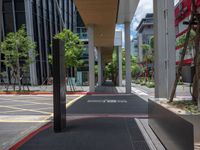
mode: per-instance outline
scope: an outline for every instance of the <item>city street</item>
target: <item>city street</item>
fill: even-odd
[[[9,146],[15,143],[31,132],[50,121],[52,116],[53,106],[53,100],[52,96],[33,96],[29,95],[25,96],[23,95],[11,96],[7,95],[3,96],[1,94],[0,99],[0,149],[5,149],[9,148]],[[78,97],[79,96],[67,96],[67,102],[74,99]]]

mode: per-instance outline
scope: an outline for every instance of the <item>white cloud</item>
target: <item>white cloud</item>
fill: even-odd
[[[135,31],[138,25],[142,18],[144,18],[147,13],[153,13],[153,0],[147,0],[149,1],[145,0],[140,0],[139,4],[136,11],[132,21],[131,28],[131,30]]]
[[[131,40],[134,36],[135,38],[136,30],[136,29],[142,18],[144,18],[147,13],[153,13],[153,0],[140,0],[140,2],[139,3],[136,11],[131,24]],[[119,30],[123,32],[124,34],[124,30],[123,25],[117,25],[116,30]],[[181,0],[174,0],[175,5]],[[123,44],[124,42],[124,36],[123,38]]]

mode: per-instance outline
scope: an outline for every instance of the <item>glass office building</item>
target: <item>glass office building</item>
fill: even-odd
[[[3,18],[2,23],[3,29],[1,35],[3,39],[10,32],[15,32],[24,24],[26,27],[27,32],[31,39],[36,42],[37,47],[36,50],[38,55],[37,56],[34,63],[30,65],[30,72],[27,78],[29,78],[29,83],[35,85],[44,83],[51,74],[51,66],[48,62],[48,55],[52,53],[52,49],[51,45],[53,36],[64,28],[70,29],[74,32],[77,32],[77,12],[72,0],[3,0]],[[1,63],[0,68],[0,72],[8,72],[8,80],[9,78],[9,70]],[[1,56],[1,60],[4,58]],[[31,56],[31,51],[29,55]]]

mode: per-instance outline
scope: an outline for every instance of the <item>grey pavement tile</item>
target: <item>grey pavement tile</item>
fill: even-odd
[[[42,104],[30,104],[32,105],[27,105],[15,106],[18,108],[26,109],[30,109],[31,111],[31,109],[35,110],[41,108],[49,107],[49,106]]]
[[[16,109],[4,107],[1,107],[0,105],[0,114],[2,112],[11,111],[18,110]]]

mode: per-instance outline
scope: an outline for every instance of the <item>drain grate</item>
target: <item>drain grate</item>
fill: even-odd
[[[135,120],[133,119],[128,119],[127,118],[126,123],[127,121],[128,131],[131,137],[133,145],[136,150],[150,150],[140,130]]]

